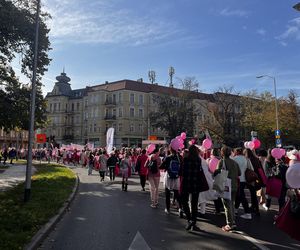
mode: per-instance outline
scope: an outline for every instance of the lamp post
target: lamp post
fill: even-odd
[[[279,131],[279,127],[278,114],[278,109],[277,94],[276,81],[275,77],[267,75],[261,75],[256,77],[257,78],[262,78],[267,77],[273,79],[274,88],[275,96],[275,108],[276,124],[276,130]]]
[[[24,202],[28,202],[30,200],[31,186],[31,182],[32,160],[32,151],[34,132],[35,107],[36,85],[36,77],[37,65],[38,47],[39,25],[40,2],[40,0],[37,0],[37,7],[35,25],[36,23],[35,32],[35,37],[34,52],[33,65],[32,86],[31,92],[30,107],[30,115],[29,128],[28,149],[27,159],[26,172],[25,187],[24,198]]]

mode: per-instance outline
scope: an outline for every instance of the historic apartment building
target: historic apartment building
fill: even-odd
[[[156,105],[153,101],[153,95],[158,94],[165,94],[175,96],[184,90],[152,84],[145,83],[141,81],[124,80],[91,86],[81,89],[72,90],[70,82],[72,80],[63,72],[60,76],[56,77],[57,81],[54,86],[53,90],[47,94],[46,99],[48,104],[47,111],[50,124],[45,130],[48,137],[55,136],[56,143],[63,144],[71,143],[84,144],[91,141],[96,146],[106,146],[106,130],[111,127],[115,128],[115,145],[140,145],[142,141],[153,135],[163,140],[166,136],[165,132],[158,129],[150,127],[149,116],[150,111],[155,110]],[[213,123],[213,119],[206,110],[201,107],[200,103],[213,103],[211,94],[193,92],[193,100],[199,111],[195,120],[205,120],[210,119]],[[200,128],[196,128],[195,135],[197,133]]]

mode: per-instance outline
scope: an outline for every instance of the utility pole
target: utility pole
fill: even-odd
[[[40,4],[40,0],[37,0],[37,7],[35,25],[36,23],[35,33],[35,37],[33,65],[32,86],[31,94],[30,107],[30,115],[29,128],[28,149],[27,161],[26,170],[25,191],[24,194],[24,202],[28,202],[30,200],[31,186],[31,182],[32,160],[32,152],[34,132],[35,108],[36,86],[36,75],[37,67],[38,47],[39,25]]]

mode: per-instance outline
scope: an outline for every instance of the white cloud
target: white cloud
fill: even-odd
[[[97,43],[108,44],[114,43],[130,45],[139,45],[149,43],[153,41],[165,39],[179,32],[175,24],[162,20],[151,18],[151,16],[141,16],[128,9],[116,9],[114,5],[115,1],[90,1],[83,3],[79,0],[48,0],[44,8],[53,16],[49,23],[49,27],[51,28],[50,35],[54,42],[64,41],[75,43]]]
[[[231,10],[228,8],[226,8],[220,11],[220,15],[227,17],[233,16],[240,17],[248,17],[249,13],[249,12],[242,10],[237,9],[235,10]]]
[[[256,31],[259,35],[264,36],[266,34],[266,30],[265,30],[262,28],[261,28]]]
[[[284,47],[285,46],[288,44],[284,41],[288,39],[293,39],[300,40],[300,17],[289,21],[289,23],[286,28],[285,32],[284,32],[275,39],[281,40],[280,41],[280,45],[281,43]]]

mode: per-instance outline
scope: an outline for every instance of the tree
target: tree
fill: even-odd
[[[241,98],[239,93],[235,93],[234,88],[230,86],[230,87],[225,86],[220,88],[213,94],[213,98],[212,102],[204,102],[200,104],[203,111],[203,113],[207,114],[205,120],[198,123],[198,124],[203,130],[207,129],[214,139],[220,142],[230,146],[235,146],[239,144],[242,139],[244,135],[244,131],[241,127],[241,114],[240,110]]]
[[[156,106],[156,111],[152,111],[150,114],[150,122],[152,127],[160,128],[168,133],[169,137],[173,138],[180,134],[184,130],[189,136],[193,135],[194,127],[194,109],[192,99],[189,92],[185,91],[176,91],[177,95],[173,96],[163,94],[159,95],[153,95],[153,101]]]
[[[266,147],[275,147],[275,135],[274,133],[276,128],[275,105],[275,97],[270,92],[266,92],[259,94],[255,91],[250,91],[244,95],[243,108],[243,124],[247,129],[249,131],[253,130],[258,132],[258,137]],[[277,100],[278,104],[278,110],[279,128],[282,132],[283,143],[286,144],[300,145],[300,127],[299,110],[296,93],[290,90],[288,97],[282,97]]]
[[[177,79],[179,83],[182,87],[183,90],[192,91],[198,91],[199,85],[199,83],[195,77],[185,77],[184,79],[178,78]]]
[[[29,105],[30,93],[27,87],[22,85],[11,66],[11,64],[16,55],[21,56],[21,72],[29,78],[32,78],[33,61],[35,28],[35,13],[36,1],[30,0],[18,0],[14,1],[4,0],[0,0],[0,84],[2,87],[0,91],[1,100],[0,103],[0,112],[1,114],[0,127],[4,127],[5,130],[10,130],[16,127],[24,129],[28,128],[29,118]],[[50,44],[48,34],[49,30],[46,25],[45,21],[50,16],[46,13],[42,13],[39,22],[39,42],[38,53],[36,111],[36,126],[40,126],[46,121],[45,114],[45,103],[41,89],[41,77],[47,69],[50,62],[47,54],[50,49]]]

